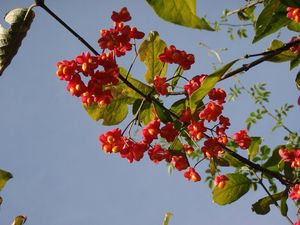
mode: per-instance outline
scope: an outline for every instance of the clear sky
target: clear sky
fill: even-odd
[[[69,95],[65,88],[65,83],[57,79],[55,74],[57,62],[63,59],[71,59],[87,50],[84,46],[41,9],[35,8],[36,17],[28,34],[21,48],[11,64],[0,78],[0,168],[11,172],[15,177],[7,183],[1,194],[4,202],[0,210],[0,225],[9,225],[16,215],[23,214],[28,217],[27,225],[83,225],[88,224],[107,225],[153,225],[162,224],[165,212],[170,211],[175,215],[171,218],[170,225],[197,224],[224,225],[253,224],[258,225],[271,224],[282,225],[287,223],[274,206],[268,216],[258,216],[251,212],[251,204],[265,195],[262,191],[250,192],[240,200],[230,205],[222,207],[212,203],[210,191],[205,182],[193,183],[186,181],[181,173],[174,172],[170,177],[164,164],[155,165],[145,158],[141,162],[130,164],[116,155],[105,155],[100,148],[98,136],[112,127],[103,127],[100,122],[92,121],[83,109],[79,100]],[[187,51],[195,54],[197,62],[188,73],[190,78],[198,74],[212,72],[212,62],[216,62],[216,57],[207,55],[207,49],[200,47],[198,42],[202,42],[215,49],[230,48],[221,55],[224,62],[228,62],[247,53],[257,53],[263,51],[269,44],[271,39],[266,39],[255,45],[250,44],[253,34],[249,32],[249,39],[231,41],[225,30],[218,33],[188,29],[165,22],[158,18],[145,1],[137,0],[86,1],[74,0],[58,1],[45,1],[48,6],[91,43],[96,49],[100,29],[111,27],[110,15],[112,11],[127,6],[133,19],[131,23],[147,34],[152,30],[157,30],[165,41]],[[296,70],[288,72],[288,64],[277,64],[265,63],[246,73],[243,82],[249,86],[256,82],[268,82],[268,86],[272,91],[270,108],[276,108],[287,102],[295,105],[299,94],[294,84]],[[234,103],[225,104],[225,114],[232,118],[231,134],[240,129],[245,128],[245,119],[253,109],[253,105],[247,96],[243,96]],[[198,14],[207,16],[211,20],[218,19],[224,8],[236,9],[244,2],[235,0],[229,1],[212,0],[208,1],[198,1]],[[266,143],[273,147],[282,143],[283,131],[270,132],[274,121],[269,120],[254,126],[249,135],[255,136],[264,135]],[[0,14],[2,18],[6,12],[14,8],[28,6],[33,2],[26,0],[0,0]],[[286,123],[292,129],[299,132],[299,105],[291,113]],[[137,63],[132,72],[138,78],[143,79],[144,65]],[[233,79],[219,84],[226,90],[235,83]],[[288,41],[290,33],[283,31],[280,38],[284,41]],[[122,65],[128,68],[132,58],[128,56],[127,60],[122,60]],[[199,169],[203,176],[205,167],[201,165]],[[295,218],[293,211],[290,217]]]

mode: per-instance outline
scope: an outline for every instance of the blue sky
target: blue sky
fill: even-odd
[[[69,95],[65,89],[65,83],[57,79],[55,74],[57,62],[63,59],[71,59],[87,50],[84,46],[41,9],[35,8],[36,17],[28,34],[21,48],[11,64],[0,78],[0,100],[1,104],[0,129],[0,168],[10,171],[15,176],[8,183],[0,195],[5,199],[0,211],[0,224],[10,224],[15,215],[23,214],[28,217],[27,225],[65,225],[104,224],[121,225],[148,225],[161,224],[165,213],[170,210],[174,215],[170,220],[170,225],[194,224],[227,225],[243,224],[248,225],[279,224],[288,224],[274,206],[268,216],[258,216],[251,212],[251,204],[265,195],[260,191],[251,191],[239,201],[227,206],[221,207],[212,203],[210,190],[205,182],[193,183],[187,182],[180,173],[175,172],[169,176],[165,165],[155,165],[146,159],[138,163],[130,164],[125,160],[113,155],[105,155],[100,148],[98,136],[112,127],[103,127],[100,122],[93,122],[83,109],[79,100]],[[217,62],[213,56],[208,56],[206,49],[199,46],[199,42],[205,43],[212,48],[217,49],[225,47],[230,49],[222,54],[223,62],[228,62],[247,53],[257,53],[263,51],[269,44],[272,39],[268,38],[255,45],[249,44],[253,34],[249,33],[250,39],[231,41],[225,30],[218,33],[188,29],[164,22],[157,17],[145,1],[134,0],[112,1],[95,0],[85,1],[46,1],[47,5],[96,48],[100,29],[111,27],[110,15],[112,11],[127,6],[133,18],[130,22],[146,33],[156,29],[165,41],[187,51],[195,54],[197,62],[188,73],[190,77],[212,71],[212,62]],[[287,102],[295,105],[299,94],[294,84],[296,70],[288,72],[288,64],[277,64],[265,63],[247,72],[242,80],[248,86],[256,82],[268,82],[268,86],[272,91],[270,108],[276,108]],[[230,133],[245,127],[245,119],[254,106],[248,98],[244,96],[235,102],[226,104],[225,115],[230,115],[232,126]],[[235,9],[242,5],[240,1],[231,1],[225,5],[218,0],[198,1],[198,14],[207,16],[211,20],[218,19],[225,7]],[[268,119],[254,127],[249,134],[255,136],[264,135],[266,143],[273,147],[282,143],[283,131],[270,132],[274,122]],[[32,1],[0,0],[0,16],[13,8],[29,6]],[[295,106],[286,122],[290,128],[299,132],[299,106]],[[137,62],[132,72],[138,78],[142,79],[145,67]],[[234,84],[234,79],[220,83],[219,87],[227,89]],[[280,38],[285,42],[289,39],[289,32],[283,31]],[[126,67],[133,58],[129,57],[120,63]],[[201,165],[199,169],[204,174],[205,167]],[[291,216],[295,219],[293,210]]]

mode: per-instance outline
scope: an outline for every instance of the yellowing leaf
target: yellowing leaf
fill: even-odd
[[[296,86],[298,89],[299,91],[300,89],[300,72],[298,72],[298,73],[295,80]]]
[[[13,225],[22,225],[26,222],[27,218],[26,216],[20,215],[16,217],[12,224]]]
[[[12,10],[5,15],[5,21],[12,26],[7,30],[0,25],[0,77],[6,68],[11,62],[13,58],[16,54],[18,50],[21,45],[22,41],[25,37],[27,32],[30,28],[30,26],[33,20],[35,15],[33,11],[26,8],[18,8]]]
[[[0,169],[0,192],[5,185],[7,181],[13,177],[12,174],[6,171]]]
[[[207,22],[204,18],[200,18],[195,14],[196,12],[196,0],[147,0],[148,4],[152,7],[158,16],[167,21],[176,24],[192,28],[209,30],[210,31],[214,31],[214,30]]]
[[[165,46],[166,48],[166,43],[162,40],[161,40],[159,35],[157,31],[154,31],[150,32],[147,39],[146,39],[142,42],[138,51],[140,58],[140,60],[146,64],[147,68],[147,70],[144,76],[146,81],[151,84],[155,75],[165,76],[167,70],[167,66],[168,64],[162,62],[158,59],[159,54],[163,53]]]
[[[115,125],[121,123],[126,117],[128,113],[128,106],[134,103],[136,99],[142,99],[143,97],[139,94],[130,88],[124,83],[120,80],[118,85],[112,86],[110,88],[113,98],[111,104],[104,105],[100,105],[95,103],[89,106],[83,105],[88,114],[92,119],[97,121],[103,118],[103,125]],[[126,77],[128,81],[140,91],[147,95],[152,89],[151,87],[139,81],[132,78],[130,74],[127,76],[127,72],[124,68],[120,68],[120,76]]]
[[[171,217],[173,214],[171,212],[167,212],[165,215],[164,222],[163,220],[163,225],[168,225],[169,223],[169,221]]]
[[[99,105],[95,103],[90,106],[83,105],[83,106],[88,113],[91,118],[97,121],[101,119],[103,119],[102,125],[116,125],[122,122],[126,117],[128,113],[128,105],[125,99],[120,99],[116,100],[113,100],[111,104],[103,105]]]
[[[248,149],[248,155],[250,160],[254,160],[253,159],[257,154],[259,150],[259,145],[260,145],[262,141],[261,137],[251,137],[251,144]]]

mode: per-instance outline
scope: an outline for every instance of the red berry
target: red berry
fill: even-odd
[[[234,134],[233,136],[233,140],[238,144],[241,149],[248,149],[251,143],[251,139],[248,135],[246,130],[240,130],[240,131]]]
[[[225,103],[226,93],[223,89],[217,88],[213,88],[208,94],[209,98],[214,101],[215,101],[220,105],[224,103]]]
[[[300,200],[300,184],[296,184],[296,185],[290,188],[290,192],[289,196],[292,200],[296,200],[296,201]]]
[[[175,168],[179,171],[183,170],[187,168],[188,168],[189,164],[188,166],[188,162],[186,158],[186,157],[179,155],[181,156],[172,156],[172,163]]]
[[[283,161],[288,162],[290,162],[292,168],[296,168],[300,167],[300,149],[298,149],[288,150],[284,148],[280,148],[279,153],[279,154],[283,160]]]
[[[219,142],[218,138],[208,138],[204,143],[204,145],[201,149],[201,150],[205,156],[205,157],[210,158],[214,158],[218,157],[219,154],[223,154],[224,152],[224,151],[221,146]]]
[[[150,159],[151,160],[155,163],[157,163],[163,160],[166,160],[168,163],[170,160],[170,152],[167,150],[161,147],[162,146],[158,144],[157,143],[154,147],[148,150],[148,154]]]
[[[190,167],[189,166],[188,170],[185,171],[184,176],[186,178],[191,181],[196,182],[200,181],[201,179],[200,175],[196,172],[194,168]]]
[[[223,108],[222,106],[213,102],[209,102],[204,109],[200,112],[199,117],[201,119],[207,120],[209,123],[212,119],[212,121],[216,121],[219,116],[221,115]]]
[[[99,136],[99,140],[102,144],[102,148],[104,152],[109,153],[116,153],[120,151],[123,148],[124,144],[124,140],[122,136],[121,131],[121,130],[117,128],[110,131],[109,131],[106,133]]]
[[[154,87],[158,94],[162,95],[166,95],[168,94],[168,90],[167,89],[169,85],[170,84],[166,83],[166,77],[161,77],[158,75],[157,74],[154,78],[153,83]]]
[[[287,17],[291,19],[292,20],[293,20],[298,23],[299,21],[300,23],[300,8],[287,7]]]
[[[192,93],[198,89],[203,83],[205,79],[208,76],[205,74],[200,74],[202,75],[198,75],[194,77],[189,81],[188,81],[186,85],[184,85],[184,89],[187,93],[188,95],[192,95]]]
[[[226,181],[227,181],[229,180],[227,176],[223,175],[219,175],[221,176],[216,176],[214,181],[214,185],[219,188],[222,189],[225,187],[226,183]]]
[[[200,121],[195,122],[197,121],[192,121],[188,127],[189,133],[191,137],[195,140],[200,140],[204,135],[205,130],[206,132],[206,127],[205,129],[203,120],[198,120]]]
[[[160,128],[159,130],[160,125],[160,121],[156,119],[155,119],[149,123],[142,131],[143,140],[144,142],[149,144],[155,139],[157,139],[159,132],[160,134]]]
[[[161,137],[165,138],[168,142],[170,142],[174,141],[176,137],[177,137],[179,133],[178,133],[177,129],[174,128],[173,123],[169,122],[163,127],[162,126],[160,133]]]
[[[124,7],[118,12],[113,11],[111,18],[114,21],[118,23],[121,22],[126,22],[132,19],[131,18],[131,17],[126,7]]]

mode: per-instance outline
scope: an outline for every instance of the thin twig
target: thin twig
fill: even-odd
[[[76,37],[82,43],[90,50],[96,55],[100,55],[99,54],[87,41],[76,32],[61,19],[52,11],[42,2],[39,1],[38,6],[39,6],[45,10],[48,13],[64,27]]]
[[[237,24],[223,23],[219,23],[220,26],[237,27],[243,27],[252,26],[255,24],[251,23],[241,24]]]
[[[245,9],[249,8],[258,4],[260,4],[264,2],[263,0],[258,0],[251,2],[243,7],[240,8],[226,13],[226,16],[230,16],[230,15],[238,13],[245,10]]]
[[[128,79],[128,77],[136,60],[138,56],[138,53],[136,47],[136,43],[134,43],[134,46],[135,56],[127,72],[126,79]]]

